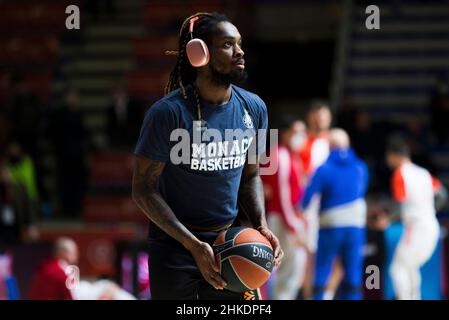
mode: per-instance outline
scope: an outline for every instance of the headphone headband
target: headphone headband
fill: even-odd
[[[193,33],[194,24],[204,16],[212,16],[212,14],[207,12],[199,12],[185,19],[180,31],[180,35],[181,35],[187,23],[189,23],[189,32],[192,33]]]
[[[190,22],[189,31],[191,33],[193,33],[193,28],[196,21],[200,19],[200,17],[198,16],[193,17],[191,20],[190,18],[189,24]]]

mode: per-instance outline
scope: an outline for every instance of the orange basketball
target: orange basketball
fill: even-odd
[[[215,255],[220,267],[220,272],[223,278],[227,283],[226,289],[236,292],[243,292],[256,289],[260,287],[269,279],[273,266],[273,251],[271,245],[265,237],[258,231],[254,229],[245,227],[235,227],[222,232],[217,238],[213,245]]]

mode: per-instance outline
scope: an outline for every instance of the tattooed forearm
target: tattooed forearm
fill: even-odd
[[[147,217],[166,233],[180,242],[188,248],[196,239],[178,219],[157,190],[157,186],[158,180],[163,171],[165,164],[157,161],[136,157],[132,187],[132,195],[135,202]]]
[[[261,226],[266,227],[267,223],[266,224],[264,201],[263,185],[259,173],[259,168],[258,164],[247,164],[245,167],[240,185],[238,200],[240,209],[245,213],[254,228],[257,228]]]

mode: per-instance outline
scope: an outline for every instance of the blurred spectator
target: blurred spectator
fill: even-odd
[[[381,189],[381,181],[379,181],[377,172],[383,168],[379,168],[379,164],[384,166],[383,162],[377,160],[383,157],[383,152],[382,137],[376,127],[373,123],[371,115],[367,112],[359,109],[354,116],[354,123],[353,130],[350,136],[351,138],[351,143],[353,148],[360,157],[362,159],[367,163],[372,179],[370,179],[370,191],[377,189],[377,190]]]
[[[307,187],[302,203],[304,209],[310,205],[314,196],[319,194],[320,200],[319,237],[315,265],[314,290],[314,300],[325,300],[325,293],[336,257],[340,256],[344,271],[342,287],[342,299],[349,300],[360,300],[363,281],[363,248],[365,244],[366,209],[365,195],[368,178],[368,174],[366,166],[356,155],[350,147],[348,134],[341,129],[333,129],[330,133],[331,154],[325,163],[317,169]]]
[[[14,208],[13,197],[13,193],[10,176],[3,162],[0,159],[0,243],[14,243],[18,242],[20,237],[19,228]]]
[[[354,103],[352,96],[345,96],[339,109],[336,119],[336,125],[341,128],[347,131],[350,136],[353,137],[354,126],[356,121],[356,117],[358,110]]]
[[[298,153],[306,138],[305,126],[303,122],[287,116],[281,122],[279,126],[280,143],[275,150],[270,150],[270,154],[276,155],[277,169],[275,175],[265,175],[261,176],[264,186],[264,190],[270,190],[267,200],[268,225],[278,238],[285,254],[281,265],[276,271],[273,282],[273,294],[271,298],[277,300],[292,300],[296,299],[299,287],[302,286],[305,271],[307,254],[306,250],[298,245],[305,235],[305,224],[295,206],[301,200],[303,192],[301,182],[302,168]]]
[[[108,135],[111,146],[116,147],[128,147],[133,145],[138,137],[142,120],[140,113],[141,109],[139,103],[133,99],[129,97],[126,88],[120,84],[114,88],[110,105],[107,109],[108,123]]]
[[[77,268],[78,258],[78,245],[70,238],[63,237],[56,240],[52,257],[42,262],[32,280],[30,292],[30,299],[45,300],[134,300],[135,298],[112,281],[106,279],[102,279],[91,282],[79,279],[79,274],[66,273],[68,267]],[[75,269],[70,269],[71,272]]]
[[[11,123],[8,105],[9,97],[11,93],[11,77],[9,73],[4,74],[0,76],[0,152],[2,152],[8,143],[10,138],[11,127]]]
[[[371,174],[370,175],[372,178],[369,183],[369,192],[382,193],[388,192],[389,188],[389,170],[383,161],[378,161],[384,157],[384,153],[387,137],[394,129],[393,125],[387,122],[373,122],[371,114],[363,110],[359,110],[355,115],[355,121],[351,138],[351,144],[356,152],[367,164]]]
[[[370,197],[368,204],[366,238],[366,244],[364,250],[364,271],[370,266],[379,266],[381,280],[384,276],[384,268],[380,267],[385,264],[386,258],[386,244],[384,231],[389,227],[389,213],[386,208],[382,203],[382,197],[373,197],[375,198]],[[363,294],[364,300],[382,300],[384,297],[384,285],[374,289],[368,286],[364,286]],[[371,275],[369,274],[365,274],[365,282]]]
[[[116,7],[115,0],[90,0],[85,2],[85,5],[88,12],[92,15],[93,19],[98,20],[104,18],[110,18],[110,17],[114,18],[116,15],[117,11]]]
[[[0,109],[0,153],[4,149],[10,140],[10,121],[8,115],[4,111]]]
[[[0,300],[16,300],[20,299],[19,292],[16,279],[13,275],[12,270],[12,256],[4,252],[0,252]]]
[[[68,266],[75,265],[78,263],[78,248],[75,242],[69,238],[60,238],[55,242],[53,256],[41,263],[37,271],[32,280],[30,292],[30,299],[37,300],[72,300],[73,298],[72,294],[67,285],[67,276],[65,271]]]
[[[332,117],[328,103],[324,101],[316,100],[311,102],[306,118],[307,130],[307,139],[300,151],[300,157],[301,157],[306,175],[310,177],[313,174],[314,170],[326,160],[329,153],[328,132],[332,121]]]
[[[12,80],[12,93],[8,108],[9,110],[9,117],[12,127],[12,135],[23,147],[28,154],[34,159],[37,157],[37,145],[42,118],[41,107],[37,98],[30,90],[28,85],[22,76],[16,75]]]
[[[449,80],[447,74],[442,74],[438,79],[436,89],[431,98],[430,108],[431,122],[431,126],[436,136],[439,145],[446,145],[449,134],[449,127],[447,124],[447,119],[449,119]]]
[[[0,74],[0,111],[6,104],[8,99],[11,92],[11,74],[8,72],[4,72],[6,73]]]
[[[17,142],[13,142],[8,146],[7,158],[5,167],[12,187],[12,193],[14,209],[20,232],[24,230],[31,230],[37,222],[39,213],[39,196],[36,183],[34,162],[29,155],[25,154],[21,146]]]
[[[371,230],[378,231],[383,231],[388,228],[388,227],[390,223],[390,217],[389,219],[390,214],[388,210],[380,205],[381,204],[377,203],[371,205],[371,209],[368,211],[367,218],[367,228]]]
[[[427,130],[423,124],[420,118],[416,117],[412,117],[407,123],[406,132],[406,141],[409,148],[411,157],[415,163],[419,165],[427,168],[433,171],[433,166],[429,154],[428,148],[430,144],[429,137]]]
[[[382,157],[382,150],[378,150],[376,141],[379,140],[374,129],[373,131],[373,125],[371,117],[369,113],[365,111],[358,111],[354,116],[354,123],[352,132],[350,134],[353,148],[357,153],[360,157],[366,161],[371,162],[375,161],[379,156]]]
[[[325,101],[319,100],[313,100],[310,104],[306,117],[307,127],[307,138],[299,153],[303,167],[304,177],[302,179],[306,185],[313,175],[317,167],[326,161],[329,154],[329,146],[328,135],[332,120],[329,104]],[[304,282],[302,296],[307,299],[312,298],[313,263],[318,239],[318,217],[319,203],[315,198],[305,214],[305,218],[307,221],[307,246],[310,251],[308,254],[307,263],[306,274]]]
[[[78,92],[70,88],[66,93],[64,97],[63,105],[50,116],[47,134],[52,145],[57,168],[58,192],[62,215],[72,217],[79,217],[83,199],[87,190],[88,171],[86,163],[86,158],[88,154],[89,142],[89,136],[86,128],[83,122],[83,116],[79,108],[79,99]]]

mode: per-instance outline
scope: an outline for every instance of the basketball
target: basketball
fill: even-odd
[[[213,248],[217,262],[220,268],[220,274],[227,283],[226,289],[235,292],[243,292],[256,289],[260,287],[269,279],[273,266],[274,255],[271,245],[265,237],[258,231],[254,229],[245,227],[234,227],[222,232],[217,238],[213,244]]]

